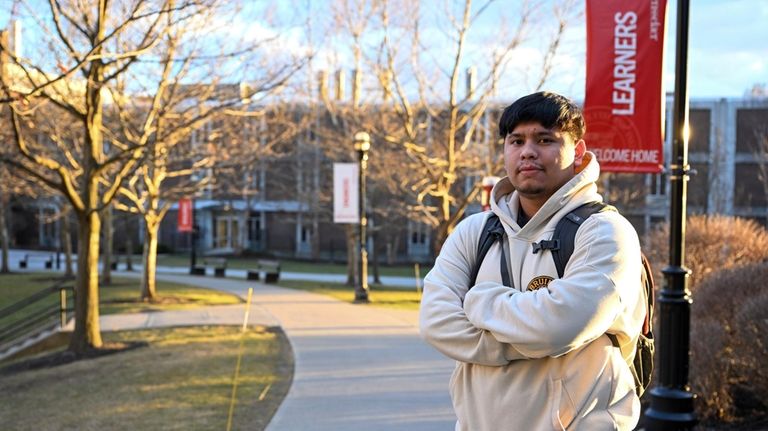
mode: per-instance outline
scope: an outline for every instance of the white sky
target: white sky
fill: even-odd
[[[749,88],[758,83],[768,84],[768,0],[690,0],[688,64],[689,98],[742,97]],[[583,16],[577,24],[569,30],[567,52],[563,52],[557,61],[561,64],[547,87],[578,100],[583,100],[586,70],[585,60],[586,28]],[[671,92],[674,88],[677,0],[669,0],[667,7],[667,23],[665,53],[665,90]],[[511,3],[516,0],[504,0]]]
[[[690,8],[689,51],[689,97],[696,98],[742,97],[755,83],[768,84],[768,0],[692,0]],[[557,66],[546,88],[583,101],[585,73],[585,26],[583,17],[570,28],[557,61]],[[288,28],[273,28],[251,21],[249,32],[268,35],[272,30],[285,36],[284,49],[295,48],[297,52],[303,50],[307,39],[300,29],[309,8],[316,23],[330,20],[328,13],[330,0],[294,0],[283,4],[291,4],[292,26]],[[497,0],[484,18],[476,39],[469,42],[480,46],[487,45],[499,31],[499,22],[513,22],[515,9],[521,0]],[[665,64],[665,89],[672,92],[674,85],[676,0],[668,0]],[[533,66],[518,63],[510,73],[500,98],[511,99],[531,91],[532,82],[528,82],[522,69]],[[437,20],[441,14],[443,0],[422,0],[421,8]],[[543,42],[533,34],[527,45],[520,50],[522,58],[533,58]],[[0,27],[7,27],[12,0],[0,0]],[[436,52],[424,53],[432,58],[440,58],[440,42],[430,45]],[[343,59],[344,53],[325,46],[330,55]],[[25,34],[25,43],[35,35]],[[579,6],[583,9],[585,0],[580,0]],[[232,23],[234,30],[238,23]],[[478,0],[473,5],[482,3]]]

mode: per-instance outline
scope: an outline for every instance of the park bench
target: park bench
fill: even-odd
[[[28,268],[29,263],[31,259],[38,260],[42,260],[46,269],[52,269],[53,265],[53,255],[35,255],[25,254],[23,258],[19,262],[19,266],[21,269]]]
[[[256,261],[256,267],[247,271],[247,280],[260,280],[260,274],[264,272],[264,283],[275,283],[279,280],[280,270],[280,265],[279,261],[273,260],[260,259]]]
[[[227,262],[226,258],[209,257],[203,258],[203,266],[197,266],[192,269],[191,273],[194,275],[205,275],[205,267],[214,268],[214,277],[225,277]]]

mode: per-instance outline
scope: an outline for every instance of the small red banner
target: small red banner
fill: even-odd
[[[193,224],[192,203],[191,199],[184,198],[179,200],[178,207],[178,215],[177,228],[178,232],[192,232],[193,228]]]
[[[587,131],[585,138],[588,148],[595,153],[604,172],[624,172],[655,173],[660,172],[663,166],[663,67],[663,55],[666,0],[587,0],[587,74],[584,113]]]

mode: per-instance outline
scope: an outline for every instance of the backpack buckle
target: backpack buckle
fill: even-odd
[[[560,239],[554,239],[552,240],[543,240],[538,243],[532,243],[533,254],[537,254],[540,250],[550,250],[555,251],[560,249]]]

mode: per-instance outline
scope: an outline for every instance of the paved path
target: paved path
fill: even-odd
[[[248,287],[254,287],[253,303],[249,315],[250,324],[281,325],[293,348],[295,359],[294,380],[286,398],[269,425],[267,431],[337,431],[452,430],[455,419],[448,394],[448,381],[454,364],[425,344],[418,335],[416,312],[344,303],[323,295],[238,280],[167,274],[158,274],[159,279],[228,291],[245,297]],[[244,305],[159,313],[144,313],[140,316],[124,317],[103,316],[104,328],[174,325],[213,322],[242,323]]]
[[[452,362],[424,343],[418,335],[417,312],[345,303],[323,295],[248,281],[235,270],[227,270],[228,276],[244,279],[189,276],[185,267],[178,270],[163,268],[158,271],[158,279],[227,291],[245,298],[249,287],[255,288],[248,324],[280,325],[291,343],[295,359],[294,381],[284,401],[268,426],[267,431],[386,431],[413,430],[424,431],[453,430],[455,420],[448,392],[448,383],[453,366]],[[102,330],[206,324],[242,324],[245,304],[175,311],[101,316]],[[300,274],[315,280],[328,280],[343,276],[317,274],[313,275]],[[18,270],[18,261],[24,252],[11,253],[12,269]],[[115,275],[138,277],[138,272],[115,271]],[[41,271],[42,263],[30,264],[30,271]],[[281,278],[289,278],[288,274],[281,272]],[[403,277],[412,286],[416,282]]]

